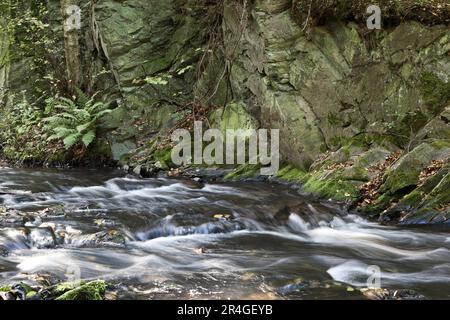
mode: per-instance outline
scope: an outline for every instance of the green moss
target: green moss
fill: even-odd
[[[440,150],[446,148],[450,148],[450,139],[444,140],[445,139],[441,139],[439,140],[435,140],[430,144],[434,147]]]
[[[306,182],[303,187],[305,191],[317,194],[322,197],[333,199],[339,201],[355,200],[359,195],[359,189],[357,185],[354,181],[340,179],[335,177],[324,177],[322,172],[317,172],[311,174]]]
[[[419,206],[423,199],[426,194],[425,193],[418,190],[415,190],[406,196],[400,201],[400,205],[404,206],[408,209],[415,208]]]
[[[351,138],[348,144],[348,147],[357,147],[366,148],[369,144],[369,142],[370,138],[365,134],[359,134]]]
[[[242,165],[237,168],[237,169],[225,176],[224,180],[233,181],[248,178],[255,177],[259,175],[261,166],[260,165],[256,165],[246,164],[247,165]]]
[[[434,188],[426,199],[426,204],[427,202],[428,206],[432,207],[436,209],[440,206],[443,205],[448,205],[450,202],[450,173],[447,173],[442,179],[436,187]]]
[[[432,176],[428,178],[427,179],[417,190],[423,193],[429,194],[442,180],[445,176],[447,174],[450,172],[450,165],[448,165],[442,168],[442,169]]]
[[[368,172],[368,170],[361,165],[355,165],[353,166],[345,169],[342,173],[342,179],[345,180],[351,180],[356,181],[367,182],[370,180]]]
[[[172,154],[172,148],[169,146],[155,151],[154,150],[153,157],[156,163],[158,161],[164,165],[166,167],[170,167],[168,166],[172,165],[172,157],[171,152]]]
[[[330,198],[339,201],[344,201],[358,198],[359,193],[359,189],[356,182],[348,179],[344,179],[341,175],[343,170],[337,171],[330,175],[322,171],[308,173],[292,166],[287,165],[280,170],[275,177],[283,181],[298,183],[303,185],[303,189],[307,192],[309,192],[325,198]]]
[[[19,286],[22,288],[26,294],[33,291],[33,288],[27,284],[23,282],[21,282],[20,281]]]
[[[342,121],[334,112],[330,112],[327,117],[327,120],[329,124],[333,126],[337,126],[342,124]]]
[[[409,222],[415,224],[419,224],[430,223],[437,218],[440,214],[440,213],[435,210],[431,208],[423,208],[414,212],[410,215],[408,217]]]
[[[86,282],[82,281],[78,283],[76,282],[65,282],[58,284],[55,288],[51,290],[53,295],[56,296],[60,296],[69,291],[75,289],[75,288],[85,284],[85,283]]]
[[[276,176],[278,179],[289,182],[297,182],[301,183],[305,181],[305,177],[307,176],[307,173],[299,169],[289,165],[288,166],[284,166],[281,170],[279,170]]]
[[[159,136],[152,139],[145,144],[145,145],[122,157],[120,163],[130,165],[131,167],[135,167],[142,166],[154,169],[161,170],[167,170],[174,166],[172,159],[172,146],[169,144],[162,145],[162,140]]]
[[[47,164],[52,165],[65,163],[67,154],[65,150],[62,149],[60,150],[49,155],[48,154],[48,158],[46,160]]]
[[[382,195],[376,199],[373,205],[371,205],[369,211],[374,212],[380,212],[387,208],[392,202],[395,198],[392,196],[385,194]]]
[[[0,292],[9,292],[11,289],[11,287],[9,286],[1,286],[0,288]]]
[[[422,83],[422,95],[423,93],[425,103],[428,109],[435,115],[439,114],[450,102],[450,82],[448,83],[445,82],[431,72],[427,72],[422,75],[421,81]]]
[[[69,290],[60,296],[55,300],[103,300],[105,294],[106,288],[106,283],[101,280],[93,281],[80,286],[76,288]]]
[[[340,136],[336,135],[332,137],[331,137],[329,141],[329,145],[333,148],[335,149],[341,146],[342,146],[343,142],[345,139]]]
[[[413,185],[417,184],[420,172],[420,169],[415,168],[411,167],[412,168],[406,168],[402,170],[389,170],[387,173],[387,177],[385,182],[380,189],[382,193],[387,193],[392,195],[405,188]]]

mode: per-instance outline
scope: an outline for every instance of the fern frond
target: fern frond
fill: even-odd
[[[80,88],[76,87],[75,90],[77,98],[77,104],[81,107],[83,107],[87,105],[91,99],[91,98],[88,97]]]
[[[66,137],[63,141],[64,145],[66,150],[68,150],[74,145],[78,142],[81,136],[81,134],[77,132],[77,133],[72,134]]]
[[[93,142],[96,136],[96,126],[99,118],[111,112],[107,105],[102,102],[95,102],[94,97],[89,98],[82,90],[76,88],[77,99],[76,102],[70,99],[61,97],[54,100],[55,105],[52,105],[52,109],[60,113],[44,119],[45,124],[44,129],[52,133],[48,140],[62,139],[67,150],[73,147],[76,143],[81,142],[87,147]]]
[[[47,138],[47,141],[57,140],[58,139],[62,139],[74,133],[76,133],[76,131],[72,129],[68,129],[63,127],[59,127],[52,130],[56,133]]]
[[[99,119],[105,115],[110,113],[113,111],[111,110],[107,109],[109,110],[104,110],[99,112],[94,116],[94,120],[98,120]]]
[[[101,111],[107,108],[107,105],[102,102],[98,102],[86,109],[92,114],[100,111]]]
[[[53,128],[61,126],[69,126],[73,123],[71,119],[63,118],[65,117],[55,116],[51,116],[53,117],[48,117],[43,119],[43,121],[49,123],[45,126],[48,127]]]
[[[76,127],[77,132],[82,133],[86,131],[91,127],[94,125],[94,121],[90,121],[90,122],[83,124],[80,125]]]
[[[75,130],[63,127],[58,127],[53,129],[54,133],[55,131],[55,136],[57,136],[57,138],[63,138],[75,133],[77,133],[77,131]]]
[[[76,107],[76,103],[72,100],[67,98],[61,97],[59,99],[58,97],[58,102],[55,107],[58,108],[60,108],[64,110],[68,110],[75,109]]]
[[[83,144],[87,147],[92,143],[95,138],[96,134],[95,130],[91,130],[84,135],[83,134],[82,140]]]

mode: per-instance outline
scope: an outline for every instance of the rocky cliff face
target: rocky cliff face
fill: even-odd
[[[450,108],[450,34],[448,25],[425,25],[416,21],[406,21],[373,33],[362,24],[331,19],[318,26],[308,27],[298,23],[292,14],[291,1],[272,2],[260,0],[248,9],[248,20],[242,21],[234,3],[230,0],[224,10],[224,33],[235,34],[241,32],[238,50],[231,64],[229,80],[232,90],[231,99],[244,104],[249,112],[266,128],[279,128],[281,132],[281,151],[285,162],[298,168],[286,167],[279,175],[282,179],[302,182],[306,190],[332,198],[357,200],[360,210],[377,215],[381,212],[382,221],[401,221],[405,223],[444,222],[449,218],[449,192],[443,191],[448,185],[450,138],[449,114]],[[228,46],[235,46],[232,39]]]
[[[137,0],[133,1],[104,1],[95,6],[95,12],[98,28],[111,68],[116,75],[120,93],[119,106],[105,123],[105,128],[118,130],[111,137],[113,146],[114,156],[117,160],[130,146],[136,146],[162,129],[170,127],[177,120],[176,110],[192,100],[195,66],[200,58],[203,36],[201,21],[204,8],[197,5],[195,1],[180,0],[172,1],[152,1],[150,6],[148,1]]]
[[[188,0],[130,0],[126,1],[104,0],[85,7],[84,11],[83,44],[84,76],[93,79],[90,86],[101,90],[105,99],[116,105],[115,111],[103,121],[103,129],[116,160],[122,159],[133,166],[150,166],[165,154],[155,156],[154,137],[167,131],[197,103],[216,110],[209,115],[211,124],[223,129],[241,124],[281,129],[281,154],[287,166],[280,174],[283,179],[301,181],[307,190],[338,199],[357,199],[362,185],[372,183],[370,207],[376,206],[377,212],[395,207],[395,219],[413,216],[413,211],[430,214],[429,220],[444,220],[449,217],[448,194],[448,157],[450,153],[449,103],[450,99],[450,29],[445,23],[430,25],[410,19],[387,26],[382,30],[370,32],[364,24],[335,16],[319,18],[313,26],[301,23],[291,0],[221,1],[217,2]],[[439,162],[433,175],[425,176],[433,161]],[[425,204],[416,199],[432,198]],[[414,201],[400,200],[409,195]],[[396,161],[388,162],[394,153]],[[427,178],[434,178],[433,182],[425,183]],[[4,78],[0,71],[0,85]]]
[[[367,32],[366,27],[351,22],[329,21],[325,25],[314,27],[307,36],[302,28],[292,17],[289,1],[280,1],[275,5],[270,1],[256,1],[249,14],[236,57],[232,64],[230,79],[233,90],[233,99],[245,101],[248,109],[260,120],[262,127],[281,128],[284,142],[282,148],[286,161],[305,169],[325,150],[335,150],[360,133],[377,136],[377,141],[402,147],[410,138],[411,129],[415,132],[442,111],[449,101],[435,101],[426,95],[430,92],[428,86],[441,85],[443,90],[447,90],[450,73],[449,51],[450,47],[448,26],[441,25],[430,27],[411,21],[380,32]],[[229,4],[229,8],[225,9],[224,24],[228,33],[239,29],[239,12],[233,11],[233,4]]]

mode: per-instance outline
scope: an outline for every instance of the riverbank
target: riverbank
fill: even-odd
[[[367,145],[358,138],[336,151],[322,154],[311,166],[311,170],[303,170],[291,165],[284,165],[276,175],[268,178],[259,176],[260,166],[245,165],[232,169],[220,167],[210,167],[206,179],[212,173],[214,181],[245,181],[249,179],[255,179],[285,182],[298,185],[302,190],[318,197],[346,203],[353,210],[359,214],[384,224],[401,224],[412,225],[435,224],[448,224],[450,220],[450,193],[448,192],[450,180],[450,143],[446,140],[436,140],[431,143],[421,143],[409,151],[401,150],[392,151],[387,148]],[[141,151],[136,152],[141,158],[134,156],[126,158],[123,168],[129,172],[144,177],[149,177],[161,171],[166,171],[170,177],[184,176],[204,178],[206,167],[191,167],[178,168],[170,162],[170,147],[162,152],[146,154]]]
[[[313,163],[309,171],[299,169],[291,165],[284,165],[275,176],[268,177],[260,176],[260,166],[245,165],[234,168],[214,167],[178,167],[173,165],[170,158],[171,148],[152,148],[135,151],[118,164],[125,172],[147,178],[163,173],[172,178],[181,177],[212,182],[257,180],[262,181],[275,181],[294,185],[314,197],[345,203],[350,210],[371,220],[384,224],[422,225],[429,224],[438,224],[447,225],[450,221],[450,195],[448,191],[450,180],[450,143],[442,139],[433,143],[422,143],[408,152],[400,150],[393,152],[385,148],[373,148],[365,146],[359,141],[351,143],[335,152],[324,153]],[[7,162],[3,161],[1,166],[8,166]]]

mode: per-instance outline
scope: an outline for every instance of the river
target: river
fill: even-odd
[[[364,298],[357,289],[366,287],[368,278],[379,279],[381,287],[391,289],[410,289],[428,298],[450,299],[450,231],[442,229],[382,226],[346,212],[343,206],[329,201],[320,201],[290,186],[268,182],[205,183],[184,179],[157,178],[141,179],[113,170],[58,170],[0,169],[0,176],[0,221],[0,285],[26,281],[30,282],[44,276],[64,281],[77,274],[84,279],[104,279],[113,284],[116,297],[122,299],[344,299]]]

